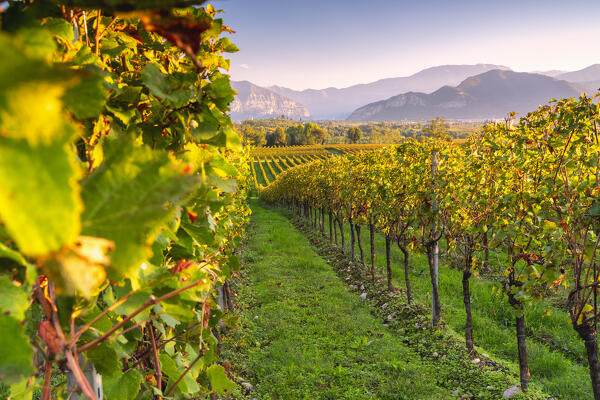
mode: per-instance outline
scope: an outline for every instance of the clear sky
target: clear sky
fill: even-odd
[[[406,76],[428,67],[445,64],[464,64],[487,63],[505,65],[517,71],[550,70],[576,70],[600,62],[600,1],[595,0],[338,0],[211,0],[214,7],[226,10],[222,17],[225,23],[237,32],[231,38],[242,51],[231,56],[232,63],[231,74],[233,80],[249,80],[262,86],[279,85],[296,89],[342,87],[389,77]]]

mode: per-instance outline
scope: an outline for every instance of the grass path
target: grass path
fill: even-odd
[[[224,339],[223,354],[247,380],[255,386],[249,398],[266,399],[448,399],[453,397],[447,390],[436,385],[435,366],[417,356],[373,316],[362,299],[348,291],[329,265],[316,254],[305,237],[280,213],[262,207],[254,201],[252,219],[242,257],[243,275],[242,286],[237,288],[241,329],[234,330],[232,334]]]

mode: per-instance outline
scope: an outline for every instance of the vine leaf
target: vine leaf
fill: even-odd
[[[51,17],[44,20],[44,28],[57,37],[61,39],[66,43],[71,43],[75,40],[73,26],[69,22],[64,19]]]
[[[0,312],[11,315],[18,320],[23,320],[25,317],[25,310],[29,307],[28,294],[20,287],[15,286],[7,276],[0,276],[0,293],[3,293],[0,297]]]
[[[11,249],[4,244],[0,243],[0,258],[5,258],[10,259],[23,266],[26,270],[25,277],[26,284],[33,285],[36,275],[36,271],[35,266],[28,262],[23,255],[19,252],[15,250]]]
[[[68,125],[64,125],[63,130],[66,134],[64,139],[47,144],[34,146],[25,139],[19,139],[0,137],[0,182],[0,218],[5,224],[8,232],[25,255],[38,256],[58,250],[65,244],[74,242],[79,234],[80,227],[79,216],[82,208],[77,183],[79,172],[75,162],[75,156],[69,145],[74,130]]]
[[[98,116],[103,109],[106,101],[107,93],[103,86],[103,79],[100,75],[94,74],[82,80],[75,85],[67,89],[62,99],[66,107],[73,113],[76,118],[80,119],[93,118]]]
[[[105,398],[113,400],[126,400],[135,399],[139,391],[140,391],[143,378],[140,372],[135,369],[131,369],[124,374],[119,373],[103,378],[103,387],[105,395]]]
[[[86,208],[82,216],[83,234],[105,238],[114,242],[116,248],[110,255],[112,269],[106,272],[135,279],[134,272],[138,271],[143,261],[150,257],[150,247],[158,234],[161,226],[167,223],[172,217],[177,205],[187,198],[201,183],[200,176],[181,173],[177,164],[164,153],[154,152],[148,147],[135,144],[130,138],[106,143],[104,162],[83,182],[82,197]]]
[[[207,368],[207,375],[211,384],[212,389],[219,394],[224,394],[228,391],[233,391],[234,385],[228,378],[223,367],[217,364],[214,364]]]
[[[77,292],[85,297],[89,297],[96,293],[100,285],[105,281],[106,275],[105,268],[109,263],[109,258],[107,253],[115,247],[111,241],[101,238],[97,238],[84,236],[80,236],[72,245],[67,246],[59,253],[48,259],[43,259],[42,269],[47,275],[52,277],[57,289],[57,293],[74,295]]]
[[[20,382],[23,378],[31,376],[35,373],[32,362],[33,358],[33,352],[25,332],[25,328],[15,319],[8,315],[0,314],[0,349],[2,349],[2,353],[0,357],[0,381],[9,385]]]
[[[185,365],[178,365],[178,363],[168,355],[163,353],[159,355],[159,359],[162,371],[169,377],[169,387],[167,388],[167,392],[171,389],[171,385],[176,381],[185,370]],[[178,384],[177,388],[175,389],[175,393],[179,392],[184,393],[193,393],[199,390],[198,385],[192,375],[188,373],[184,377]]]
[[[11,395],[8,399],[30,400],[33,399],[34,387],[29,385],[29,379],[27,378],[10,386],[10,391]]]
[[[173,103],[175,107],[183,107],[189,102],[192,97],[192,92],[187,89],[177,88],[177,81],[172,80],[170,76],[163,74],[157,64],[149,63],[143,68],[142,73],[143,82],[155,96],[169,100]]]
[[[121,373],[118,356],[116,350],[109,343],[103,342],[93,347],[85,353],[87,358],[93,363],[96,369],[104,378]]]

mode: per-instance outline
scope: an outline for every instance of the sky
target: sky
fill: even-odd
[[[261,86],[279,85],[294,89],[342,87],[393,77],[406,76],[435,65],[488,63],[508,66],[516,71],[557,70],[577,70],[599,62],[600,1],[596,0],[343,0],[211,0],[214,7],[225,11],[221,16],[225,24],[237,32],[230,39],[240,48],[240,52],[230,55],[232,63],[230,74],[233,80],[248,80]]]

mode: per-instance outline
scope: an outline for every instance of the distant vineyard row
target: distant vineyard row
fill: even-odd
[[[325,159],[334,155],[353,154],[365,151],[372,151],[386,146],[386,144],[341,144],[337,145],[314,145],[271,147],[261,147],[253,149],[251,153],[252,159],[250,166],[252,173],[252,179],[255,187],[260,188],[265,186],[274,181],[277,176],[288,168],[316,160]]]

